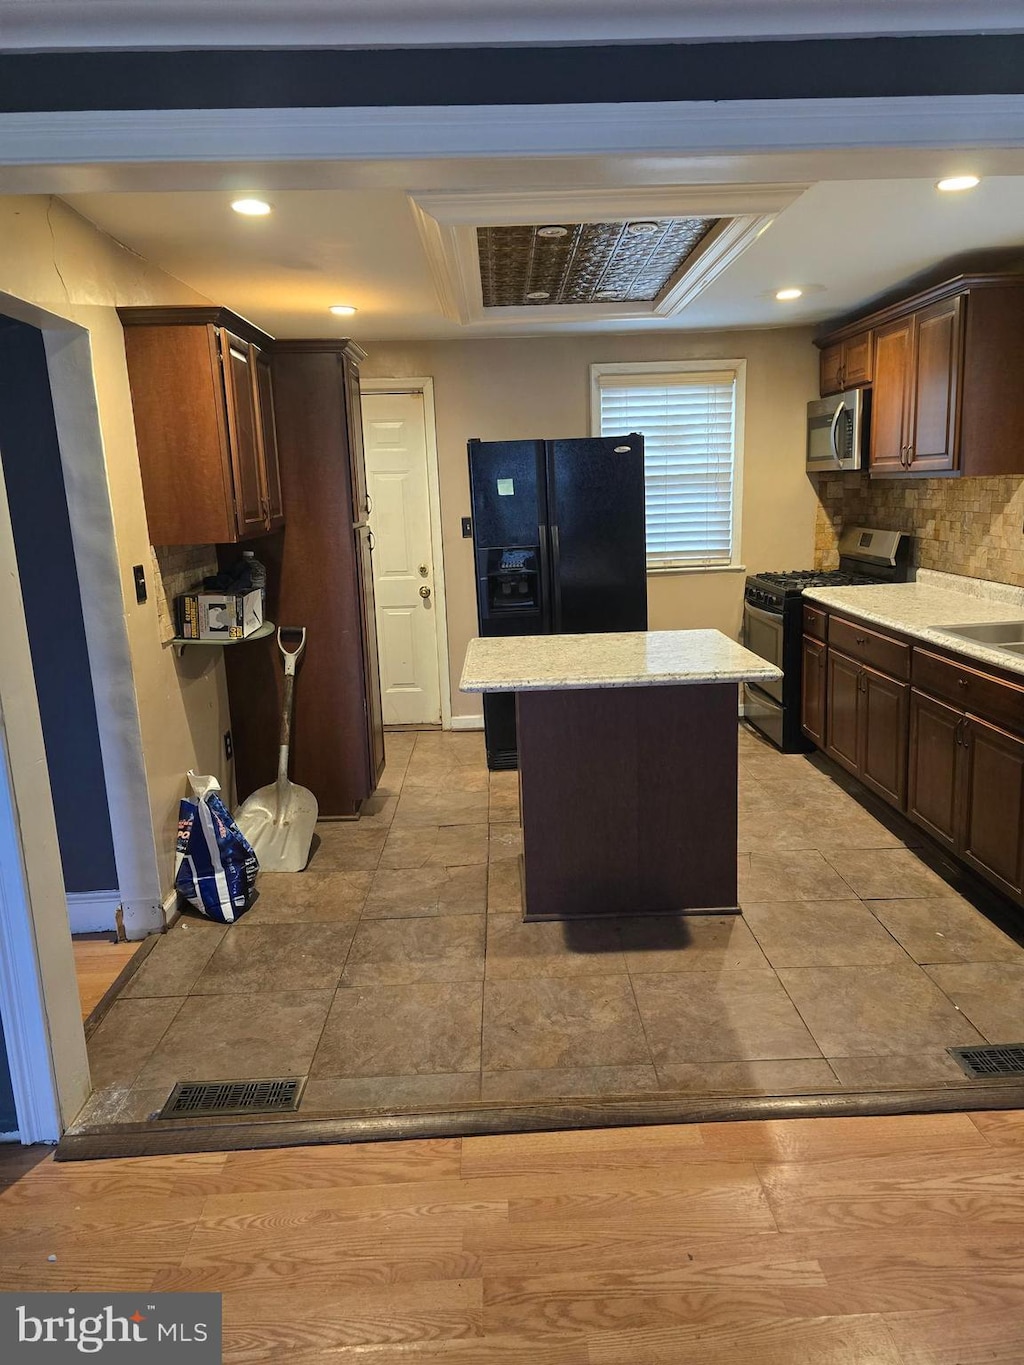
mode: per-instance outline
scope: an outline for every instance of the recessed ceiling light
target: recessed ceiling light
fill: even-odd
[[[531,291],[526,294],[526,298],[529,300],[545,300],[549,298],[551,294],[547,291]]]
[[[231,208],[237,213],[244,216],[258,217],[265,216],[271,213],[271,206],[267,202],[253,198],[242,198],[231,202]]]
[[[569,231],[567,227],[559,225],[540,226],[537,231],[537,236],[543,238],[561,238],[567,236]]]
[[[640,221],[627,224],[626,231],[628,235],[649,235],[658,231],[660,226],[657,222],[649,221]]]
[[[337,316],[351,316],[357,312],[356,307],[349,305],[333,305],[328,309],[331,313]]]
[[[957,192],[972,189],[980,183],[979,177],[969,174],[944,178],[937,182],[936,189],[945,192]]]
[[[777,290],[774,297],[779,301],[792,301],[802,297],[803,292],[802,288],[792,287]]]

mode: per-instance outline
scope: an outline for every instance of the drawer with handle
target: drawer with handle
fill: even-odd
[[[803,609],[803,626],[804,634],[818,640],[825,641],[827,637],[827,623],[828,619],[826,611],[804,604]]]
[[[868,663],[879,670],[899,679],[909,679],[911,674],[911,650],[909,645],[842,617],[830,615],[828,621],[828,642],[830,647],[858,660]]]
[[[912,671],[914,686],[967,711],[1006,727],[1019,735],[1024,734],[1024,689],[981,672],[971,667],[914,647]]]

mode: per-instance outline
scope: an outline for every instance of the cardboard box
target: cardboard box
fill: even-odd
[[[183,594],[176,599],[177,624],[180,638],[192,640],[219,641],[244,639],[255,632],[263,622],[263,593],[259,588],[243,594],[208,593],[198,592]]]

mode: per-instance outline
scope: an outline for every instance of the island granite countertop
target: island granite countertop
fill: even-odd
[[[543,635],[471,639],[459,685],[462,692],[550,690],[775,681],[782,677],[781,670],[715,629],[569,635]]]
[[[953,635],[941,627],[1024,619],[1024,588],[920,569],[917,581],[904,583],[804,589],[802,597],[858,619],[998,668],[1024,675],[1024,656]]]

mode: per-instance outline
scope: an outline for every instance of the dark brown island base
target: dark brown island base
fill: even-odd
[[[737,913],[737,771],[738,685],[744,681],[779,679],[780,671],[716,630],[694,630],[473,639],[468,648],[460,687],[463,692],[515,691],[518,717],[524,920],[529,921],[624,915]]]

